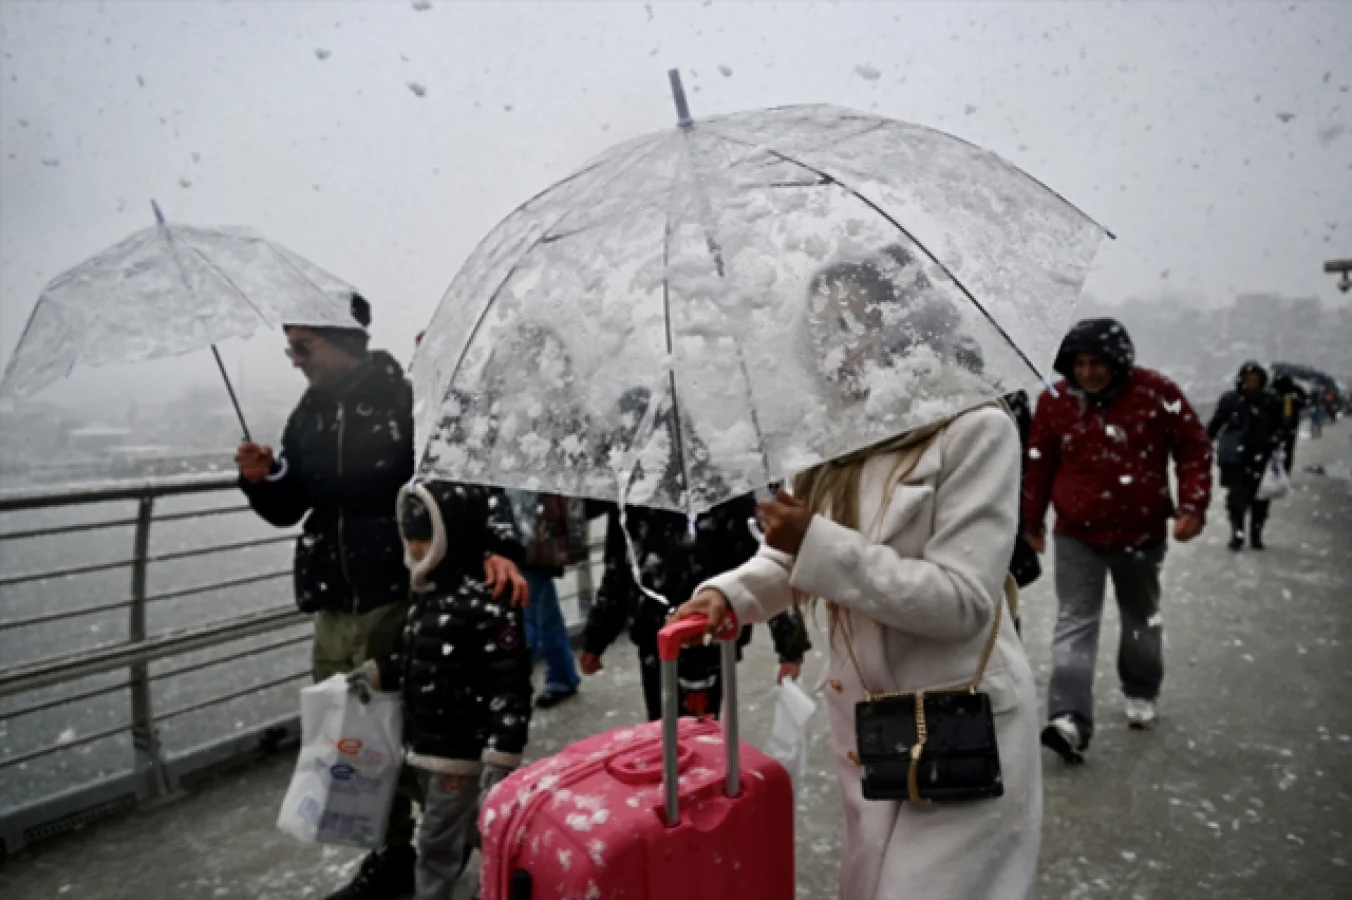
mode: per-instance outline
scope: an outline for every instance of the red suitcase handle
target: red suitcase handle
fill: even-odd
[[[673,827],[679,824],[679,758],[678,735],[679,709],[678,659],[681,647],[702,642],[707,631],[708,617],[699,615],[672,621],[658,632],[658,646],[661,669],[663,758],[663,779],[667,826]],[[736,665],[738,626],[735,617],[730,614],[724,626],[713,638],[721,643],[721,665],[723,681],[723,722],[726,754],[726,795],[734,798],[740,795],[740,754]]]
[[[697,615],[672,621],[660,630],[657,637],[659,658],[665,662],[676,661],[683,647],[702,643],[707,630],[708,617]],[[729,611],[723,628],[712,636],[715,641],[731,641],[737,638],[740,630],[734,613]]]

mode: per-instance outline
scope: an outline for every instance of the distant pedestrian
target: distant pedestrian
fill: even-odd
[[[529,584],[530,602],[525,611],[526,640],[536,661],[545,661],[545,685],[534,704],[541,709],[553,708],[577,694],[580,681],[565,620],[555,584],[566,568],[586,561],[588,524],[585,501],[555,495],[512,490],[507,492],[525,551],[521,572]]]
[[[1176,517],[1172,537],[1182,543],[1193,539],[1203,528],[1211,490],[1210,445],[1195,412],[1179,387],[1165,376],[1134,364],[1134,347],[1124,327],[1113,319],[1090,319],[1074,325],[1062,343],[1054,367],[1065,379],[1040,397],[1033,420],[1024,489],[1022,518],[1029,543],[1039,552],[1045,552],[1044,518],[1049,502],[1056,510],[1055,571],[1059,610],[1054,639],[1048,723],[1041,740],[1070,764],[1082,762],[1094,730],[1093,683],[1106,581],[1111,574],[1122,621],[1118,663],[1128,725],[1147,729],[1156,721],[1156,703],[1163,679],[1160,570],[1166,553],[1169,518]],[[1180,501],[1176,506],[1170,494],[1169,460],[1174,459]]]
[[[1268,373],[1258,362],[1250,361],[1242,366],[1237,376],[1235,389],[1222,395],[1206,431],[1218,445],[1217,454],[1222,484],[1227,490],[1227,507],[1231,528],[1230,550],[1239,551],[1244,548],[1246,516],[1250,546],[1255,550],[1264,550],[1263,531],[1269,512],[1270,501],[1258,499],[1257,492],[1269,462],[1281,449],[1285,431],[1282,401],[1268,386]]]
[[[1294,380],[1290,375],[1283,373],[1273,378],[1273,390],[1282,402],[1282,464],[1288,473],[1294,471],[1294,454],[1302,417],[1310,401],[1309,395]],[[1315,390],[1316,406],[1320,392]]]
[[[1310,406],[1311,439],[1318,439],[1322,437],[1322,430],[1325,417],[1325,404],[1323,392],[1316,392],[1313,396]]]

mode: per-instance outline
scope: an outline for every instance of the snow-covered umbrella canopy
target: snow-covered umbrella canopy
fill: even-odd
[[[816,104],[712,117],[618,145],[516,210],[496,227],[465,262],[436,311],[413,365],[421,475],[607,499],[694,513],[795,472],[1044,380],[1105,230],[1041,183],[982,148],[930,128]]]
[[[245,227],[202,228],[161,223],[136,233],[55,278],[42,292],[5,372],[0,394],[26,396],[69,374],[77,366],[95,366],[172,357],[207,348],[231,338],[248,338],[260,325],[274,329],[286,324],[358,328],[350,313],[351,287],[294,253]]]

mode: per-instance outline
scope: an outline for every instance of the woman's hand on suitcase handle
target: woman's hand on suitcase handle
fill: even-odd
[[[484,559],[485,585],[491,590],[494,600],[499,599],[505,590],[511,589],[511,602],[514,607],[523,608],[527,606],[529,601],[529,585],[511,560],[495,554],[489,554]]]
[[[710,634],[717,633],[724,625],[729,613],[729,604],[725,594],[714,588],[703,588],[693,598],[680,606],[673,615],[672,619],[680,619],[695,616],[703,616],[707,618],[707,629]]]
[[[778,668],[776,683],[782,683],[786,677],[792,680],[796,681],[800,678],[801,672],[801,662],[781,661]]]

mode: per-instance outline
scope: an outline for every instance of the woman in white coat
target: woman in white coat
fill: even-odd
[[[1017,525],[1020,461],[1019,437],[1009,414],[992,403],[799,474],[791,497],[783,492],[760,506],[767,545],[748,563],[703,585],[676,615],[704,614],[717,624],[730,612],[743,624],[763,622],[797,602],[825,601],[831,625],[827,698],[834,756],[845,808],[840,879],[840,900],[1023,900],[1034,896],[1042,817],[1039,720],[1034,679],[1010,611],[1004,608],[980,689],[990,695],[1005,792],[997,799],[927,804],[864,800],[856,752],[855,705],[868,695],[962,685],[974,678],[996,624]]]

